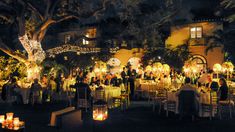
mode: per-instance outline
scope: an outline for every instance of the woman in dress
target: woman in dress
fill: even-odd
[[[224,100],[226,100],[228,97],[228,88],[225,78],[221,78],[219,81],[220,85],[219,92],[219,96],[221,101]]]

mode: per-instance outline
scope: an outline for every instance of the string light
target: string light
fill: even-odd
[[[53,57],[58,54],[60,54],[66,52],[74,52],[78,54],[78,55],[83,54],[92,53],[96,53],[101,52],[102,49],[100,48],[88,48],[84,47],[76,46],[69,44],[65,44],[67,45],[64,45],[50,49],[46,51],[46,53],[49,57]],[[112,53],[116,53],[119,48],[117,47],[115,48],[109,48],[109,52]]]

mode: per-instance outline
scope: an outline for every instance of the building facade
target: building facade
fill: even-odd
[[[202,67],[212,69],[214,64],[217,63],[222,64],[224,61],[224,53],[223,48],[222,46],[216,47],[212,49],[207,51],[208,47],[208,43],[210,42],[209,37],[213,36],[217,30],[223,30],[223,24],[224,23],[220,22],[204,21],[206,22],[196,22],[189,24],[179,25],[171,27],[171,33],[170,35],[165,42],[167,47],[172,48],[174,48],[180,45],[184,44],[188,44],[189,48],[189,51],[191,55],[191,60],[196,61],[197,64]]]

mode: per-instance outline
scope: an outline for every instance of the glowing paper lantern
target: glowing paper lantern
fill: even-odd
[[[170,72],[170,66],[167,64],[163,64],[163,70],[165,74],[169,74]]]
[[[213,70],[213,71],[217,73],[221,71],[222,70],[222,66],[220,64],[216,63],[215,65],[214,63]]]
[[[151,71],[152,69],[152,68],[149,64],[145,69],[145,71]]]

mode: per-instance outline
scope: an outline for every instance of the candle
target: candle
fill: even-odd
[[[0,115],[0,123],[3,123],[5,120],[5,115]]]
[[[11,113],[6,113],[6,118],[7,122],[10,122],[8,123],[12,122],[14,113],[10,112]]]
[[[13,119],[13,125],[16,127],[20,126],[19,125],[19,121],[20,123],[19,118],[20,117],[17,117]]]

